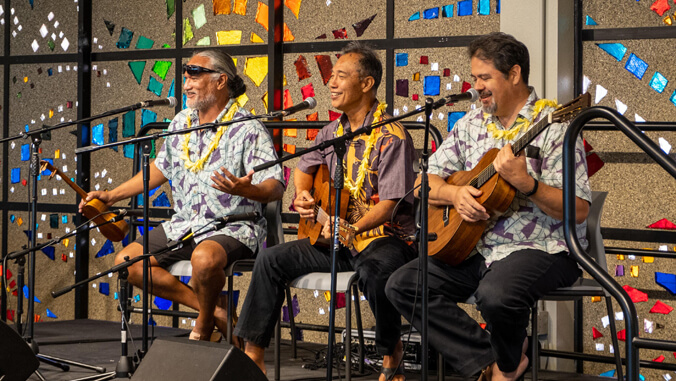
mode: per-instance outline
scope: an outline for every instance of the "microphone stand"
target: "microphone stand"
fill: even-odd
[[[34,227],[37,220],[38,186],[37,186],[39,171],[39,147],[42,141],[42,133],[47,133],[68,126],[87,123],[93,120],[119,113],[136,109],[141,108],[144,104],[136,104],[131,106],[110,111],[94,116],[72,121],[62,123],[52,126],[44,126],[40,128],[20,133],[16,136],[0,139],[0,143],[15,140],[21,138],[25,139],[30,137],[32,149],[30,162],[31,196],[29,222],[31,234],[29,248],[36,248],[36,232]],[[27,333],[24,337],[25,340],[37,356],[39,352],[39,348],[37,343],[34,339],[34,308],[35,286],[35,250],[28,252],[28,304]],[[16,325],[18,332],[22,332],[21,325],[21,318],[23,307],[22,299],[19,297],[15,319]],[[23,257],[17,260],[18,267],[18,280],[23,283],[23,276],[25,260]],[[65,371],[68,370],[68,366],[49,360],[49,364],[59,367]],[[47,362],[44,358],[38,356],[41,361]],[[23,284],[19,284],[22,288]]]
[[[335,205],[334,216],[338,216],[340,212],[340,201],[344,178],[343,173],[343,162],[346,149],[346,142],[362,134],[370,134],[373,129],[385,125],[416,115],[424,111],[426,111],[425,147],[423,152],[425,159],[427,155],[426,151],[429,133],[429,118],[432,109],[438,108],[448,103],[444,100],[434,103],[429,97],[424,108],[416,109],[404,114],[381,121],[368,126],[364,126],[354,131],[347,131],[341,136],[327,140],[313,146],[285,156],[276,160],[254,167],[255,172],[265,169],[316,150],[322,150],[332,146],[337,157],[334,173]],[[329,324],[329,331],[327,361],[327,380],[332,380],[333,345],[335,325],[335,303],[337,276],[337,253],[340,247],[339,236],[340,227],[338,217],[333,220],[333,242],[331,250],[332,261],[331,274]],[[427,264],[427,197],[425,197],[425,203],[421,202],[420,206],[424,217],[419,237],[420,257],[424,264],[425,271],[423,285],[423,293],[425,300],[427,296],[427,276],[426,272]],[[425,354],[427,351],[427,342],[422,343]],[[429,189],[425,172],[425,187]],[[427,359],[423,356],[423,366],[427,364]],[[427,372],[423,370],[424,379],[425,381]],[[421,335],[426,338],[426,331]],[[425,319],[424,332],[427,324]],[[425,171],[428,167],[425,162]]]

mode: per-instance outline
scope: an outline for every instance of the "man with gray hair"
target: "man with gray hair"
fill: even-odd
[[[212,334],[215,326],[223,333],[227,328],[227,314],[225,298],[219,297],[225,282],[224,268],[235,260],[254,257],[265,241],[266,225],[264,218],[257,222],[243,221],[229,223],[221,230],[194,237],[190,236],[211,225],[219,218],[230,215],[251,212],[263,213],[261,204],[282,198],[284,190],[284,179],[280,165],[254,173],[253,167],[278,158],[270,137],[264,126],[258,121],[245,121],[226,126],[167,137],[150,169],[150,188],[156,188],[170,179],[175,213],[171,219],[149,232],[150,251],[154,252],[166,247],[169,241],[189,237],[180,249],[151,257],[152,293],[198,310],[199,315],[189,338],[196,340],[220,340],[220,334]],[[241,77],[237,75],[233,60],[228,54],[218,50],[204,50],[193,55],[183,69],[187,108],[176,115],[169,126],[168,131],[187,129],[205,123],[235,120],[251,115],[236,101],[247,89]],[[95,197],[110,206],[121,200],[140,194],[143,189],[141,173],[109,192],[90,192],[81,206]],[[192,265],[192,288],[180,282],[166,270],[169,266],[180,260],[190,260]],[[142,236],[118,253],[115,260],[116,264],[124,262],[127,256],[133,258],[143,253]],[[138,262],[129,267],[129,282],[138,287],[142,284],[142,263]]]

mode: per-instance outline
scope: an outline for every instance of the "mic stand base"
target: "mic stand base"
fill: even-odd
[[[136,367],[136,364],[128,353],[128,349],[127,340],[129,336],[127,329],[130,316],[129,308],[130,304],[130,286],[127,279],[128,273],[127,267],[119,271],[120,292],[117,299],[120,301],[121,313],[121,355],[115,370],[115,378],[130,378],[134,372]]]

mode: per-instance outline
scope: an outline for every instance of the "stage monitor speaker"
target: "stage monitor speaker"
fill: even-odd
[[[31,349],[21,336],[12,328],[0,320],[0,380],[5,381],[23,381],[29,378],[32,374],[39,366],[39,361]]]
[[[246,380],[257,381],[267,381],[267,378],[254,362],[243,352],[229,344],[200,341],[192,341],[185,338],[157,338],[131,378],[137,381],[201,380],[224,381]]]

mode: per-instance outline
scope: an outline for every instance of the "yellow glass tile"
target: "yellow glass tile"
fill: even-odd
[[[324,296],[327,302],[330,302],[331,299],[331,295],[330,291],[325,291],[324,294]]]
[[[264,40],[258,35],[254,32],[251,33],[250,42],[255,43],[264,43]]]
[[[54,111],[55,110],[51,109],[49,111],[49,118],[52,118],[54,115]]]
[[[59,159],[61,155],[60,150],[61,149],[56,149],[55,152],[54,158],[57,159]]]
[[[653,263],[654,261],[654,257],[647,256],[643,256],[642,259],[643,262],[646,263]]]
[[[67,238],[62,241],[62,242],[64,246],[64,247],[68,247],[69,245],[69,239]]]
[[[261,99],[262,99],[263,102],[266,110],[268,110],[268,92],[265,92]]]
[[[241,107],[244,107],[249,100],[248,95],[247,97],[246,93],[244,93],[237,98],[237,102],[239,103]]]
[[[228,30],[226,31],[219,31],[216,33],[218,45],[226,45],[241,44],[242,30]]]
[[[18,226],[21,226],[23,223],[23,219],[21,217],[17,217],[16,221]]]
[[[237,66],[237,58],[233,57],[232,57],[235,67]]]
[[[283,86],[287,86],[288,82],[287,84],[287,79],[285,73],[283,76]]]
[[[26,83],[28,82],[28,77],[27,76],[23,78],[25,84]]]
[[[263,56],[261,57],[250,57],[246,59],[245,65],[243,73],[251,79],[258,88],[267,75],[268,71],[268,56]]]
[[[672,17],[669,15],[668,15],[663,18],[663,19],[664,24],[671,26],[672,24]]]
[[[599,296],[592,296],[591,298],[591,302],[596,303],[594,302],[599,302],[601,301],[601,297]]]
[[[213,14],[216,15],[222,14],[227,15],[231,13],[231,1],[229,0],[213,0]]]
[[[235,2],[233,12],[235,14],[246,16],[247,0],[235,0]]]
[[[293,129],[289,128],[288,129],[284,129],[284,136],[296,138],[297,136],[297,129]]]
[[[639,266],[635,265],[631,265],[633,266],[630,266],[630,273],[632,277],[638,277],[639,275]]]
[[[418,72],[416,73],[414,73],[413,76],[413,81],[419,81],[420,79],[420,73]]]
[[[256,115],[255,109],[253,107],[252,109],[251,107],[250,112],[252,115]]]
[[[623,255],[619,254],[618,256],[617,254],[617,260],[625,260],[625,255]]]

